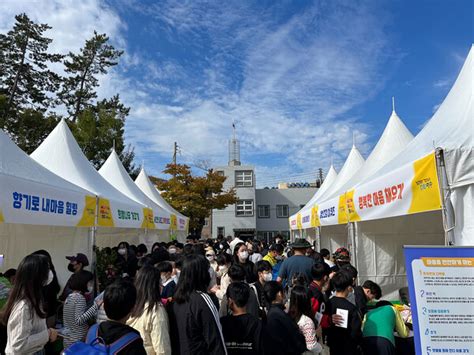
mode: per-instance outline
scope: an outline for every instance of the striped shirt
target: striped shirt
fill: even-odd
[[[64,339],[64,347],[66,348],[78,341],[83,341],[87,333],[89,327],[87,322],[97,317],[98,308],[96,303],[87,310],[87,306],[85,298],[80,292],[72,292],[67,298],[64,304],[63,313],[63,321],[64,327],[63,331]]]

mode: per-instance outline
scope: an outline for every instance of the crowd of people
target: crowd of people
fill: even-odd
[[[61,290],[50,253],[43,249],[25,257],[16,270],[8,270],[0,280],[0,291],[6,290],[0,317],[3,338],[2,351],[7,354],[65,354],[105,352],[112,354],[331,354],[352,355],[395,354],[394,330],[401,337],[407,337],[408,330],[396,309],[388,301],[378,301],[382,295],[380,287],[370,279],[357,286],[357,269],[350,264],[349,250],[341,247],[331,254],[327,248],[317,251],[304,239],[297,239],[291,244],[278,235],[270,244],[261,241],[219,237],[203,241],[190,239],[184,244],[177,242],[155,243],[149,251],[144,244],[134,246],[122,241],[116,248],[107,248],[106,253],[115,256],[113,264],[107,266],[104,277],[98,277],[85,269],[90,265],[87,255],[66,256],[65,265],[72,274]]]

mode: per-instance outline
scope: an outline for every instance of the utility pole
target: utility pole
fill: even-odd
[[[176,165],[177,161],[176,163],[177,156],[178,146],[177,142],[174,142],[174,146],[173,159],[173,165]]]
[[[321,168],[318,169],[318,173],[319,185],[321,186],[323,182],[323,169]]]

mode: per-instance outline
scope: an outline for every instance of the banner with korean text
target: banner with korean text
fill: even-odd
[[[96,197],[83,194],[78,191],[63,189],[17,178],[17,177],[5,175],[0,175],[0,222],[11,223],[66,226],[89,227],[93,226],[95,221],[96,207]]]

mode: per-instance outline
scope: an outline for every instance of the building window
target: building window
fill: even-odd
[[[215,172],[218,174],[216,175],[223,176],[224,176],[224,171],[220,170],[219,170]]]
[[[277,218],[285,218],[289,217],[289,209],[288,205],[276,205]]]
[[[217,227],[217,234],[220,235],[225,236],[225,227]]]
[[[249,170],[242,170],[240,171],[236,171],[235,174],[235,186],[238,187],[252,187],[253,185],[253,171]]]
[[[253,200],[239,200],[236,204],[236,216],[239,217],[244,217],[253,216],[254,212],[253,209]]]
[[[261,218],[270,218],[270,205],[258,205],[258,217]]]

